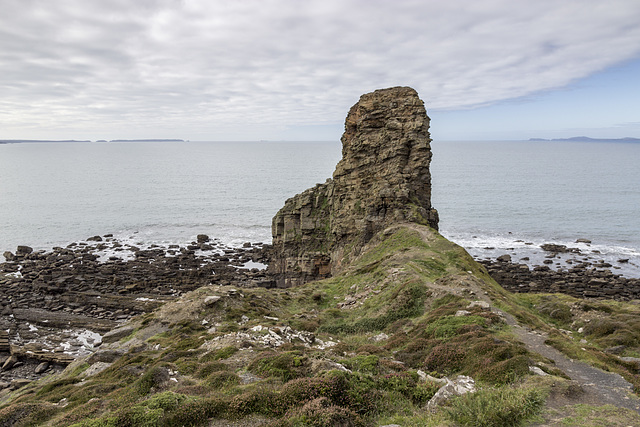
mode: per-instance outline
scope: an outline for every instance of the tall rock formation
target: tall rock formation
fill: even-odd
[[[431,188],[429,166],[431,158],[429,127],[429,120],[423,103],[414,89],[406,87],[395,87],[366,94],[350,109],[345,122],[345,131],[342,137],[342,156],[331,179],[288,200],[272,221],[273,249],[269,270],[279,287],[287,287],[330,276],[340,271],[345,257],[356,256],[360,250],[375,234],[393,223],[415,222],[438,228],[438,213],[430,204]]]

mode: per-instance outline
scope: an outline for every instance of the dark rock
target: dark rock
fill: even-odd
[[[578,238],[576,241],[576,243],[580,243],[591,244],[592,242],[591,240],[583,238]]]
[[[33,252],[33,250],[31,247],[27,246],[18,246],[16,252],[16,256],[24,256],[29,254]]]
[[[13,368],[15,364],[19,361],[17,357],[18,356],[12,355],[10,357],[6,359],[2,366],[0,370],[3,371],[7,371]]]
[[[511,262],[511,256],[507,254],[505,254],[496,258],[497,261],[500,262]]]
[[[210,239],[208,235],[202,234],[198,234],[196,239],[198,243],[205,243],[209,241]]]
[[[33,381],[29,379],[13,379],[10,384],[9,388],[13,390],[16,390],[29,384]]]
[[[9,251],[5,251],[3,254],[4,258],[8,261],[13,261],[15,259],[15,255],[11,252]]]
[[[610,347],[605,349],[605,352],[618,355],[618,354],[622,354],[627,347],[628,346],[622,345],[617,345],[619,346]]]
[[[134,332],[134,328],[129,326],[125,326],[120,328],[112,330],[108,332],[102,337],[102,342],[107,343],[114,342],[119,340],[130,335],[130,334]]]
[[[41,374],[47,371],[48,368],[49,370],[49,363],[47,362],[42,362],[34,369],[34,373],[37,374]]]
[[[543,244],[539,246],[545,251],[550,252],[551,252],[555,254],[560,253],[565,253],[570,252],[574,253],[578,253],[581,251],[577,248],[568,248],[567,246],[563,245],[556,244],[550,243],[546,243],[548,244]]]

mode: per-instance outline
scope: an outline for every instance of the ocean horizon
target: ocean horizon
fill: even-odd
[[[288,198],[330,178],[341,155],[340,141],[318,142],[262,141],[256,142],[140,141],[136,142],[84,143],[75,142],[10,144],[0,145],[0,254],[25,244],[37,250],[63,246],[96,235],[113,234],[115,238],[137,244],[186,244],[204,233],[228,245],[238,246],[245,242],[271,242],[271,219]],[[440,232],[479,259],[511,254],[515,261],[529,257],[528,264],[541,264],[547,254],[539,248],[542,243],[555,243],[579,248],[583,256],[609,261],[615,273],[640,278],[640,175],[635,160],[640,158],[640,144],[620,142],[540,141],[433,141],[432,146],[432,204],[440,213]],[[565,260],[559,257],[556,267],[562,268]],[[578,238],[592,243],[577,243]]]

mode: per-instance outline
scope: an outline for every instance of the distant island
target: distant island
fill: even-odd
[[[186,142],[182,139],[117,139],[115,140],[111,140],[108,142]],[[98,142],[107,142],[103,140],[102,140]]]
[[[541,138],[530,138],[529,141],[557,141],[580,142],[640,142],[640,138],[633,138],[629,137],[613,139],[605,138],[592,138],[584,136],[576,136],[578,137],[564,138],[547,139]]]

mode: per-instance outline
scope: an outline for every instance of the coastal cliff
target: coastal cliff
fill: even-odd
[[[432,154],[430,149],[429,120],[423,102],[411,87],[395,87],[364,94],[350,110],[345,121],[345,129],[342,139],[342,159],[338,163],[331,179],[287,200],[284,207],[275,215],[272,222],[273,252],[269,269],[279,287],[290,287],[338,273],[351,258],[359,254],[363,246],[378,232],[392,224],[406,222],[423,224],[438,229],[438,213],[431,205],[431,179],[429,168]]]

